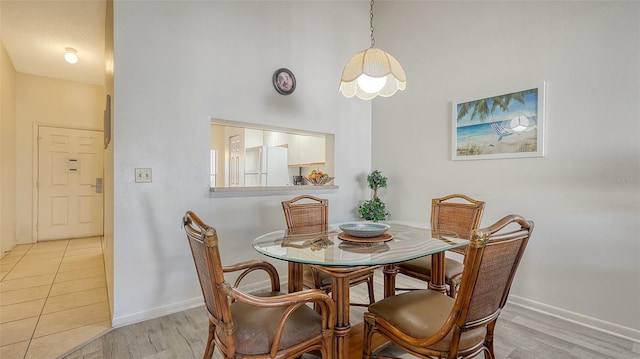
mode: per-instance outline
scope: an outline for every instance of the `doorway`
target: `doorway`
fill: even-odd
[[[239,135],[229,136],[229,167],[228,171],[229,175],[228,182],[230,187],[242,186],[244,183],[240,181],[243,176],[243,167],[239,165],[243,159],[242,150],[244,148],[242,136]]]
[[[40,126],[38,130],[38,160],[36,178],[37,206],[36,237],[37,241],[103,236],[103,132],[99,131]]]

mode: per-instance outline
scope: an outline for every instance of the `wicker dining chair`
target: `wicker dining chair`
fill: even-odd
[[[288,229],[293,229],[304,226],[316,226],[321,225],[328,226],[328,200],[308,195],[302,195],[289,200],[282,202],[283,211]],[[332,289],[332,278],[327,274],[319,271],[307,265],[303,265],[303,286],[307,288],[313,288],[320,289],[329,294]],[[371,267],[371,271],[350,278],[350,286],[366,283],[368,287],[369,303],[349,303],[354,306],[366,306],[375,302],[374,285],[374,273],[375,267]]]
[[[183,224],[192,253],[209,318],[209,333],[203,358],[208,359],[212,358],[216,345],[224,358],[264,359],[271,358],[297,358],[306,353],[319,353],[325,358],[333,358],[333,333],[336,313],[334,301],[325,293],[319,290],[307,290],[289,294],[280,293],[280,281],[276,268],[266,261],[256,260],[247,261],[231,266],[222,266],[218,247],[219,243],[216,230],[202,222],[198,216],[189,210],[183,217]],[[271,283],[271,291],[256,293],[245,293],[237,288],[241,281],[247,274],[257,270],[265,271],[269,276]],[[242,271],[233,286],[225,280],[224,273]],[[316,311],[306,304],[312,304]]]
[[[508,215],[489,227],[473,231],[465,258],[464,269],[458,294],[454,299],[434,290],[426,289],[406,292],[386,298],[369,306],[368,311],[364,313],[364,330],[363,359],[376,358],[385,345],[372,349],[372,338],[375,333],[381,335],[385,342],[390,341],[404,351],[422,358],[471,358],[483,352],[485,358],[495,359],[493,343],[496,322],[507,300],[512,281],[535,224],[517,215]]]
[[[451,231],[457,233],[460,238],[469,239],[473,230],[478,228],[483,212],[485,206],[485,202],[476,200],[462,194],[452,194],[444,197],[432,199],[431,224],[431,228],[438,231]],[[431,280],[431,256],[426,256],[417,259],[397,264],[396,267],[399,273],[428,282]],[[455,297],[460,281],[463,269],[463,263],[455,259],[447,257],[445,260],[445,281],[448,286],[448,296]],[[457,248],[451,251],[464,255],[466,248]],[[398,290],[411,290],[414,288],[395,288]]]

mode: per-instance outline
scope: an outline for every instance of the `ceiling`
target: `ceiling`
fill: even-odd
[[[0,0],[0,37],[9,56],[17,72],[98,85],[104,85],[104,40],[106,5],[106,0],[70,0],[66,1],[44,0]],[[63,57],[66,47],[71,47],[77,50],[79,61],[73,65],[66,62]]]

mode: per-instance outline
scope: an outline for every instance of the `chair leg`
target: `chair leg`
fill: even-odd
[[[323,345],[324,350],[320,350],[321,357],[324,359],[330,359],[334,357],[334,339],[335,339],[333,331],[323,330],[322,331],[323,339],[322,337]]]
[[[485,340],[485,344],[488,353],[489,359],[495,359],[495,355],[493,346],[494,330],[496,322],[496,320],[494,320],[494,321],[488,324],[487,327],[487,334]]]
[[[449,287],[448,294],[451,298],[455,298],[457,294],[457,291],[460,284],[461,275],[452,278],[447,281],[448,287]]]
[[[369,304],[371,304],[375,303],[374,285],[374,281],[373,274],[372,272],[369,278],[368,277],[367,283],[369,295]]]
[[[213,356],[214,351],[215,347],[214,334],[215,336],[215,325],[210,320],[209,325],[209,332],[206,344],[205,352],[203,356],[203,359],[211,359]]]
[[[370,359],[372,356],[372,349],[371,347],[372,343],[371,338],[372,340],[372,326],[371,321],[375,319],[368,317],[368,312],[364,314],[364,319],[363,340],[362,359]]]
[[[449,289],[448,294],[451,298],[455,298],[457,293],[457,289],[456,284],[454,281],[450,281],[449,284]]]

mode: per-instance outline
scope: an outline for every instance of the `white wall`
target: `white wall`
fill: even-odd
[[[114,214],[114,325],[122,325],[192,305],[202,299],[192,260],[180,220],[186,210],[192,210],[218,229],[225,263],[262,257],[251,248],[251,241],[261,233],[285,227],[280,201],[296,196],[295,192],[269,196],[245,197],[210,197],[208,181],[209,172],[210,118],[218,118],[335,134],[336,156],[335,178],[339,189],[319,194],[330,200],[330,221],[351,220],[358,202],[369,196],[363,178],[370,169],[371,125],[371,103],[343,98],[338,91],[339,78],[346,60],[369,44],[368,23],[368,2],[244,2],[181,2],[114,2],[115,17]],[[295,92],[288,96],[279,95],[271,85],[271,75],[279,67],[288,67],[298,79]],[[134,184],[134,170],[137,166],[153,168],[153,183]],[[285,263],[276,263],[282,275],[286,275]]]
[[[389,178],[389,188],[381,194],[394,218],[428,221],[430,214],[430,198],[459,192],[487,202],[481,226],[488,226],[506,214],[517,213],[536,222],[536,227],[512,289],[511,298],[546,311],[640,339],[640,130],[640,2],[463,2],[395,1],[376,3],[376,45],[394,55],[404,67],[408,78],[407,89],[391,98],[373,100],[372,169],[381,169]],[[546,156],[542,158],[451,161],[450,101],[497,94],[502,90],[531,84],[541,80],[547,81],[547,119]]]
[[[105,263],[105,269],[110,305],[111,317],[113,317],[114,293],[114,280],[113,276],[114,268],[114,252],[113,248],[114,238],[113,227],[114,203],[114,153],[113,124],[113,111],[115,99],[114,96],[114,78],[113,13],[113,0],[107,0],[105,20],[105,99],[107,94],[111,96],[111,121],[109,130],[112,138],[111,142],[104,151],[104,218],[103,252]],[[104,128],[105,131],[109,129]]]
[[[0,258],[7,251],[12,249],[16,243],[16,197],[15,193],[16,185],[16,138],[15,81],[16,73],[13,64],[6,51],[3,44],[0,41],[0,75],[3,79],[0,82]]]

